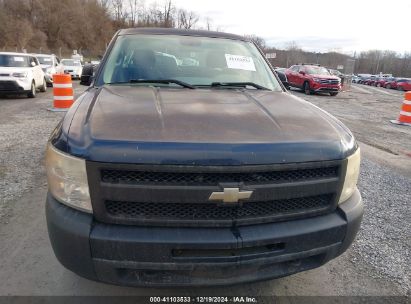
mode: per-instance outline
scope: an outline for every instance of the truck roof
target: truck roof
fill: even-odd
[[[130,28],[128,29],[122,29],[116,34],[120,36],[125,35],[141,34],[158,35],[169,35],[192,36],[205,37],[216,38],[223,38],[236,40],[247,41],[251,40],[243,36],[215,31],[197,30],[176,29],[172,28]]]

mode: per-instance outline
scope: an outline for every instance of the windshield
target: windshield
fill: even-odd
[[[308,74],[317,75],[331,75],[329,71],[326,68],[322,67],[316,67],[312,66],[310,67],[306,67],[306,70]]]
[[[253,83],[266,88],[280,91],[281,87],[256,47],[252,43],[236,40],[192,36],[138,35],[119,36],[97,80],[96,85],[123,83],[127,83],[131,80],[150,80],[173,79],[195,86],[210,86],[214,83]]]
[[[45,65],[52,65],[52,57],[50,56],[37,56],[38,60],[39,60],[40,64]]]
[[[61,62],[64,66],[81,66],[81,65],[80,61],[74,60],[63,59]]]
[[[1,55],[0,53],[0,66],[3,67],[30,67],[29,61],[27,56],[11,55]]]

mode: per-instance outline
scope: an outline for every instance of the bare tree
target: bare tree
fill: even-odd
[[[245,35],[245,37],[249,39],[255,43],[261,50],[265,50],[266,48],[266,41],[261,37],[254,35]]]
[[[293,64],[303,61],[303,54],[302,50],[298,44],[294,41],[289,41],[286,46],[287,54],[287,58],[286,65],[287,67]]]
[[[119,22],[123,22],[126,20],[127,16],[127,10],[125,6],[124,5],[123,0],[111,0],[111,5],[113,9],[115,21]]]
[[[129,0],[129,9],[128,18],[129,26],[134,27],[135,27],[138,21],[139,12],[140,8],[140,1],[138,0]]]
[[[173,4],[171,0],[168,0],[164,5],[163,16],[164,20],[163,21],[163,26],[168,28],[174,26],[174,22],[173,13],[175,9]]]
[[[211,31],[213,27],[212,23],[213,25],[213,23],[212,19],[210,17],[206,17],[205,20],[206,25],[206,29],[209,31]]]
[[[178,26],[179,28],[188,29],[192,29],[197,23],[199,21],[199,17],[196,13],[192,11],[188,11],[184,9],[180,9],[178,12]]]

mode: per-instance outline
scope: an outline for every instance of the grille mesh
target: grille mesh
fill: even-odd
[[[220,183],[228,182],[235,183],[258,184],[292,182],[324,178],[337,177],[338,171],[338,167],[324,167],[320,168],[315,168],[294,170],[282,171],[273,171],[246,173],[210,173],[166,172],[142,171],[114,170],[102,170],[101,175],[102,181],[107,183],[122,184],[147,184],[152,183],[177,185],[181,186],[188,185],[217,185]]]
[[[321,211],[330,207],[332,195],[324,195],[300,198],[270,201],[254,202],[249,202],[245,203],[241,206],[233,207],[220,206],[214,203],[199,204],[193,203],[150,203],[130,202],[108,201],[105,202],[107,213],[111,216],[122,219],[145,220],[220,220],[242,219],[286,215],[297,213],[302,213],[306,214],[313,211]]]

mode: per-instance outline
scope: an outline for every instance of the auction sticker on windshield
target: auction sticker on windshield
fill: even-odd
[[[24,58],[22,57],[14,57],[14,61],[19,62],[23,62],[24,60]]]
[[[238,69],[252,71],[256,71],[254,63],[252,58],[251,57],[243,56],[239,55],[225,54],[227,65],[228,68],[233,69]]]

